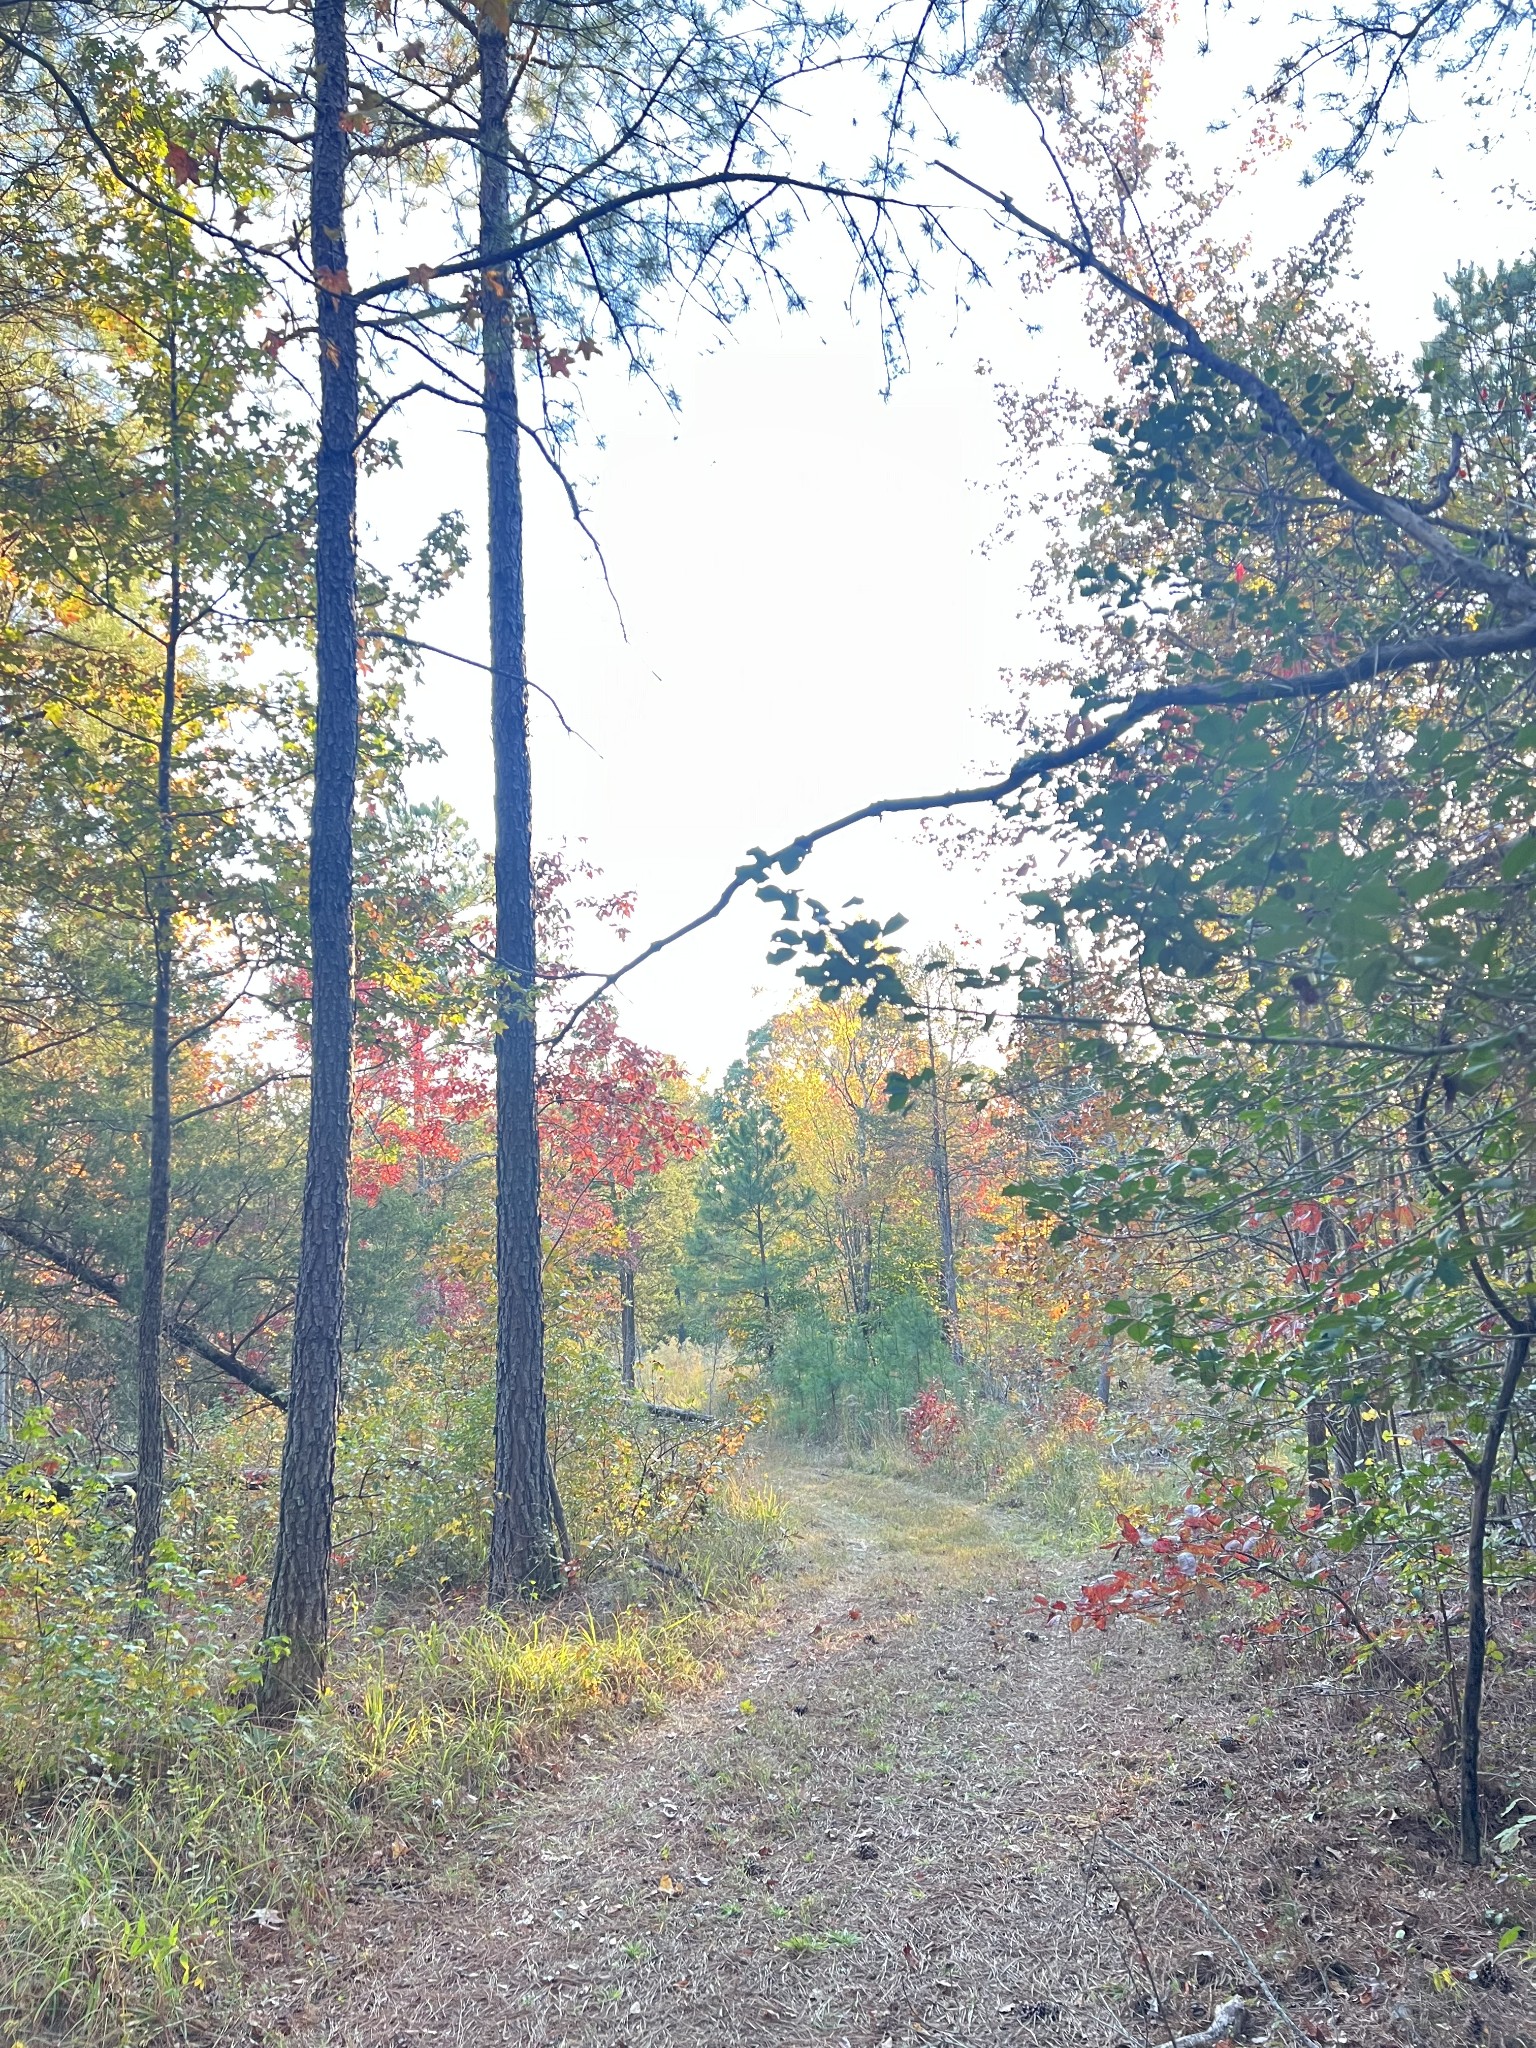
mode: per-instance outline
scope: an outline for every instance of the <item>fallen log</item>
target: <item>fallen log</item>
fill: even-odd
[[[648,1401],[643,1403],[652,1416],[662,1419],[716,1426],[718,1419],[709,1412]]]

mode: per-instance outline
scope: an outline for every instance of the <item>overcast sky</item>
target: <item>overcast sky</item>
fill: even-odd
[[[1032,530],[994,546],[1008,451],[994,396],[999,379],[1026,387],[1084,362],[1074,283],[1027,307],[1006,270],[961,308],[944,272],[910,320],[911,369],[886,394],[878,334],[843,311],[846,263],[810,236],[800,263],[813,303],[799,318],[748,317],[726,336],[688,319],[662,348],[679,412],[600,365],[586,392],[595,434],[576,457],[624,625],[552,478],[528,467],[530,668],[584,739],[570,738],[542,702],[534,710],[537,839],[583,847],[613,887],[637,892],[636,944],[702,908],[752,845],[774,846],[877,795],[943,788],[1005,763],[1008,751],[986,715],[1009,700],[1008,669],[1027,662],[1040,639],[1022,607]],[[1363,193],[1355,246],[1367,319],[1385,345],[1409,351],[1431,323],[1434,292],[1456,262],[1525,252],[1531,214],[1499,193],[1510,172],[1445,90],[1420,93],[1429,119],[1380,162]],[[720,1073],[754,1025],[793,993],[792,971],[766,967],[771,915],[751,898],[627,982],[625,1027],[701,1072]],[[916,823],[863,826],[809,862],[804,884],[833,904],[857,894],[881,914],[906,913],[918,944],[972,935],[991,959],[1010,920],[995,877],[946,865]],[[458,504],[478,527],[483,490],[482,449],[457,412],[421,411],[402,436],[405,477],[373,487],[368,510],[385,545],[419,534],[442,505]],[[1176,30],[1155,120],[1200,159],[1231,159],[1234,143],[1206,131],[1262,70],[1266,31],[1239,16],[1216,19],[1210,57]],[[445,751],[418,786],[448,797],[488,839],[490,774],[484,677],[429,658],[413,712]],[[1227,232],[1249,232],[1256,259],[1302,237],[1347,191],[1337,180],[1303,190],[1308,142],[1269,160],[1227,209]],[[1024,199],[1042,195],[1046,177],[1024,116],[979,87],[962,107],[965,168]],[[474,577],[433,611],[425,635],[471,656],[484,656],[481,588]]]

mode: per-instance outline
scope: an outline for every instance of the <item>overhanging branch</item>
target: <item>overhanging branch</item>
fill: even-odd
[[[1243,709],[1260,703],[1321,701],[1382,677],[1447,662],[1477,661],[1536,649],[1535,611],[1511,625],[1479,631],[1421,635],[1396,643],[1378,643],[1345,664],[1292,676],[1271,675],[1176,685],[1137,693],[1119,710],[1069,743],[1022,756],[1005,775],[994,781],[925,794],[880,798],[816,827],[771,853],[757,849],[709,906],[605,976],[574,1008],[547,1044],[558,1046],[584,1011],[642,965],[719,917],[746,887],[763,885],[773,872],[793,873],[818,844],[859,824],[891,815],[947,810],[1002,803],[1027,786],[1109,752],[1120,740],[1150,719],[1172,710]]]

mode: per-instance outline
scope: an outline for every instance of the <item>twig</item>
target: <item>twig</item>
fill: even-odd
[[[1115,1836],[1105,1835],[1102,1839],[1106,1847],[1118,1853],[1185,1897],[1239,1956],[1247,1967],[1264,1998],[1292,2038],[1306,2048],[1306,2037],[1276,1996],[1249,1950],[1211,1911],[1195,1892]],[[1188,2048],[1188,2043],[1176,2043],[1174,2048]]]

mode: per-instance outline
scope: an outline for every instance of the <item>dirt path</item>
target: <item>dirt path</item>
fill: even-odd
[[[578,1779],[541,1795],[506,1826],[488,1883],[382,1916],[345,1982],[333,1978],[294,2037],[341,2048],[396,2048],[407,2043],[497,2044],[739,2042],[884,2044],[1115,2038],[1103,2001],[1123,1980],[1118,1951],[1085,1901],[1078,1852],[1102,1805],[1103,1788],[1083,1768],[1079,1732],[1086,1661],[1065,1636],[1037,1632],[1031,1594],[1040,1581],[999,1516],[905,1484],[841,1471],[775,1474],[790,1494],[801,1560],[780,1608],[717,1687],[620,1740]]]
[[[1481,2030],[1483,1986],[1432,1997],[1399,1923],[1421,1926],[1444,1864],[1388,1843],[1390,1810],[1357,1782],[1349,1795],[1379,1826],[1384,1846],[1373,1850],[1322,1810],[1328,1733],[1234,1682],[1232,1668],[1171,1630],[1092,1640],[1038,1627],[1033,1595],[1053,1577],[1017,1544],[1008,1518],[899,1482],[836,1470],[775,1473],[801,1532],[784,1600],[715,1688],[583,1755],[581,1767],[477,1839],[478,1863],[394,1900],[356,1906],[302,2008],[277,2018],[278,2032],[316,2048],[658,2047],[662,2044],[781,2044],[781,2048],[1155,2042],[1200,2025],[1232,1991],[1249,1995],[1257,2038],[1410,2048],[1421,2042],[1505,2039]],[[1305,1786],[1283,1778],[1286,1754],[1303,1740],[1312,1758]],[[1467,1895],[1456,1911],[1475,1943],[1478,1901]],[[1264,1987],[1284,2001],[1290,2020],[1275,2022]],[[260,2017],[250,2038],[270,2040],[274,2015]],[[1344,1883],[1357,1868],[1373,1891]]]

